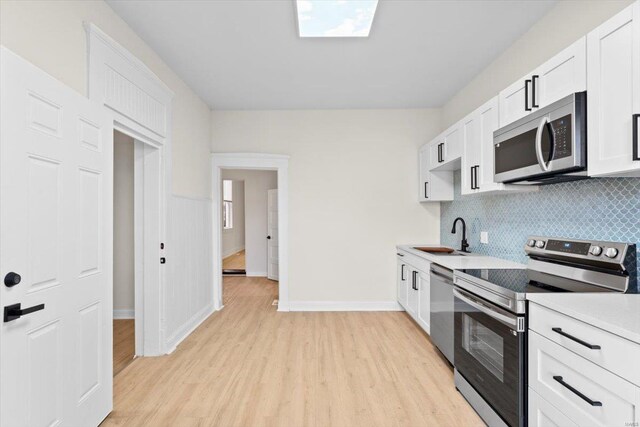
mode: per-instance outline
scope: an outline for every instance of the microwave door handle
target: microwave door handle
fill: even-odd
[[[544,116],[540,122],[537,129],[535,143],[535,149],[538,162],[542,170],[546,172],[549,168],[543,157],[542,152],[542,133],[545,127],[549,122],[548,117]]]
[[[467,292],[461,290],[457,288],[454,288],[453,291],[454,296],[473,307],[487,315],[505,324],[514,328],[517,328],[517,316],[510,316],[501,313],[480,302],[480,301],[474,298]]]

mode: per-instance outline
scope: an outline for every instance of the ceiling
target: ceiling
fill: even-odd
[[[110,5],[212,109],[324,109],[353,108],[416,108],[441,106],[525,32],[553,6],[556,1],[456,1],[380,0],[369,38],[298,38],[294,0],[236,0],[194,1],[106,0]]]

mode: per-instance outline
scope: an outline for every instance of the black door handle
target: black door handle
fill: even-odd
[[[553,376],[554,381],[555,380],[582,399],[588,403],[592,406],[602,406],[602,402],[598,401],[594,401],[589,398],[585,395],[564,381],[562,376]]]
[[[426,199],[430,198],[429,197],[428,194],[428,181],[426,181],[424,186],[425,198]]]
[[[531,81],[532,80],[528,79],[526,80],[525,81],[525,110],[528,111],[532,111],[532,110],[529,106],[529,87],[531,83]]]
[[[268,237],[267,235],[267,239],[270,240],[271,238],[270,234]]]
[[[22,316],[38,311],[45,309],[45,304],[41,304],[23,309],[21,309],[21,304],[19,303],[11,305],[4,307],[4,322],[9,322],[18,319]]]
[[[596,345],[590,344],[563,331],[562,328],[556,327],[552,327],[552,331],[557,333],[582,345],[586,347],[594,350],[598,350],[602,348],[598,345]]]
[[[478,183],[478,175],[479,165],[476,165],[474,168],[475,187],[475,189],[480,189],[480,187]]]
[[[13,287],[21,282],[21,276],[18,274],[14,272],[10,272],[5,276],[4,281],[5,286],[9,287]]]
[[[401,281],[405,281],[406,280],[405,275],[405,266],[406,268],[405,264],[402,264],[401,267]]]
[[[536,96],[537,80],[539,79],[539,75],[533,75],[532,78],[532,101],[531,103],[533,108],[538,108],[539,106],[536,102]]]
[[[412,274],[412,288],[417,291],[418,289],[416,284],[416,280],[418,272],[417,271],[413,271]]]
[[[633,148],[632,146],[633,156],[633,161],[640,161],[640,134],[639,136],[640,131],[639,126],[640,128],[640,114],[634,114],[632,117],[632,133],[633,135],[632,140]]]

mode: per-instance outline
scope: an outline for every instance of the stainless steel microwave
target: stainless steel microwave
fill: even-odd
[[[566,97],[494,132],[494,182],[539,185],[587,178],[586,92],[579,92]]]

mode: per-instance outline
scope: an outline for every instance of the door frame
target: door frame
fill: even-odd
[[[278,202],[279,273],[279,284],[278,311],[289,311],[289,299],[288,276],[289,271],[288,246],[288,173],[289,155],[258,153],[212,153],[211,158],[212,182],[212,214],[213,282],[214,309],[219,310],[223,309],[222,285],[222,169],[229,169],[272,170],[277,172]]]
[[[85,23],[88,51],[88,94],[90,99],[98,102],[113,113],[115,129],[150,147],[157,149],[153,164],[148,166],[158,171],[153,185],[144,182],[145,194],[157,193],[157,208],[145,210],[143,220],[135,219],[136,226],[140,221],[158,224],[156,228],[147,229],[143,239],[143,260],[136,259],[136,272],[141,268],[146,269],[143,279],[135,281],[136,356],[156,356],[167,354],[164,321],[167,308],[165,302],[165,270],[160,263],[161,257],[165,257],[168,251],[160,248],[161,243],[166,243],[167,227],[168,198],[172,187],[171,158],[172,114],[172,102],[174,94],[144,63],[92,23]]]

